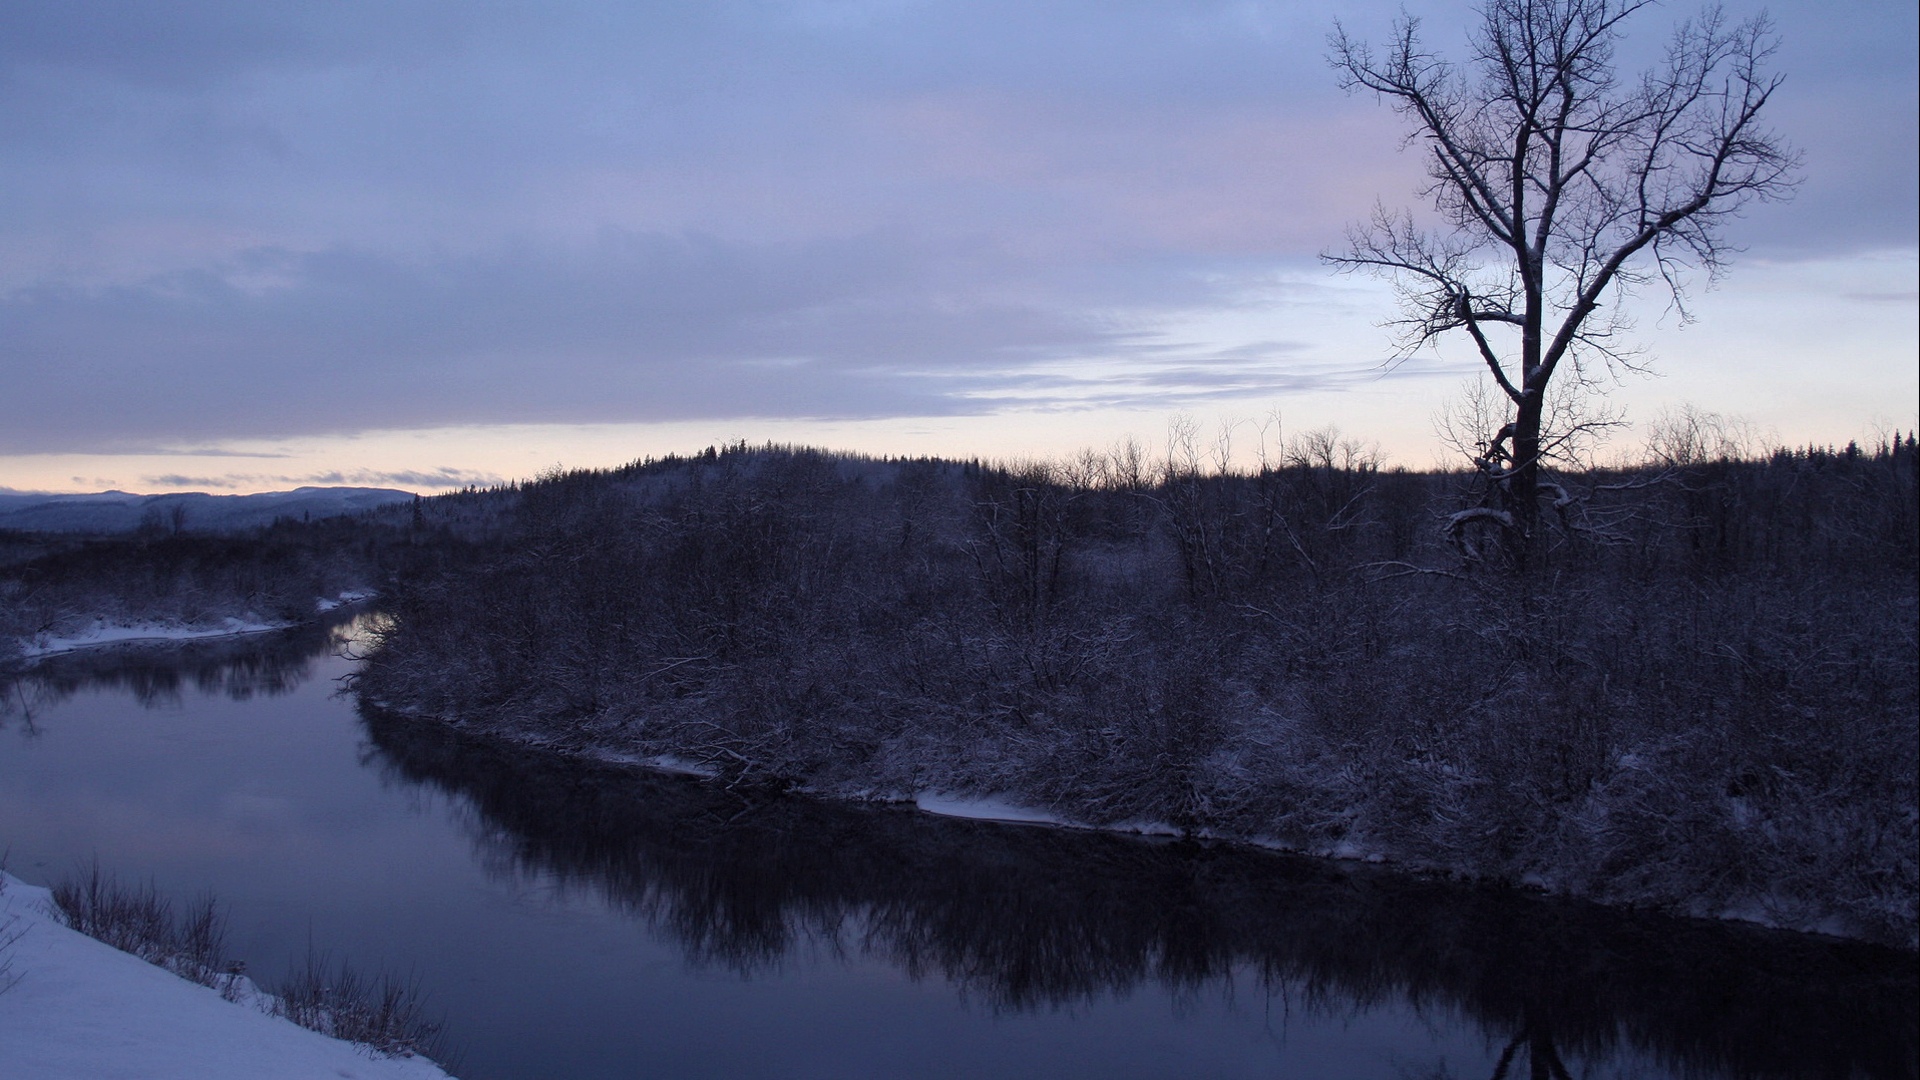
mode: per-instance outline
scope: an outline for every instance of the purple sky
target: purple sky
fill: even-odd
[[[1390,308],[1378,288],[1330,276],[1314,260],[1378,199],[1411,204],[1419,177],[1389,110],[1340,92],[1323,56],[1333,19],[1378,38],[1400,4],[864,2],[539,3],[197,2],[145,6],[77,0],[9,0],[0,13],[0,487],[273,487],[324,476],[418,487],[521,472],[522,461],[486,451],[508,431],[549,463],[599,464],[736,435],[910,450],[913,431],[946,431],[940,452],[1050,448],[1040,428],[1100,442],[1152,415],[1277,409],[1387,442],[1418,466],[1410,402],[1440,399],[1468,369],[1440,358],[1381,373]],[[1648,326],[1665,385],[1624,391],[1636,408],[1678,401],[1755,414],[1788,437],[1837,422],[1839,440],[1913,417],[1916,215],[1916,9],[1907,3],[1779,4],[1781,90],[1773,121],[1806,155],[1803,186],[1790,204],[1757,208],[1730,230],[1747,249],[1691,339]],[[1845,392],[1808,414],[1803,370],[1844,363],[1865,356]],[[1464,4],[1416,3],[1434,45],[1457,52]],[[1639,15],[1628,53],[1651,51],[1688,4]],[[1747,311],[1784,321],[1754,345]],[[1804,355],[1828,339],[1849,356]]]

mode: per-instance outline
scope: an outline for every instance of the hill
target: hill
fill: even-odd
[[[217,495],[195,492],[140,495],[119,491],[73,495],[61,495],[0,490],[0,530],[101,534],[130,533],[145,528],[173,531],[232,532],[271,524],[277,520],[309,520],[337,516],[412,501],[415,494],[395,489],[348,487],[302,487],[289,491],[239,495]]]

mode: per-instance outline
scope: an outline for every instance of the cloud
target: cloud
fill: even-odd
[[[888,236],[751,245],[609,231],[584,248],[517,246],[479,256],[414,263],[354,249],[319,252],[251,251],[224,265],[113,286],[42,285],[0,298],[0,363],[10,375],[0,450],[97,449],[202,441],[212,432],[234,437],[528,421],[611,422],[677,418],[938,415],[979,409],[971,393],[1035,364],[1089,356],[1118,363],[1155,349],[1151,336],[1085,302],[1088,287],[1109,300],[1142,292],[1186,304],[1211,302],[1222,287],[1169,267],[1155,269],[1149,282],[1113,280],[1089,287],[1052,268],[997,253],[975,278]]]
[[[286,458],[292,455],[282,452],[254,450],[241,450],[213,447],[152,446],[133,446],[123,450],[123,454],[143,456],[181,456],[199,458],[220,458],[224,457],[258,459]]]
[[[159,8],[123,5],[106,0],[15,0],[0,10],[0,65],[88,72],[145,87],[177,92],[225,84],[235,77],[265,70],[305,69],[366,62],[374,59],[413,60],[458,46],[475,27],[463,4],[395,4],[358,0],[261,5],[231,0],[189,0]]]
[[[1456,364],[1393,365],[1383,360],[1333,361],[1291,355],[1302,348],[1288,343],[1257,343],[1221,352],[1195,352],[1131,366],[1077,365],[1003,376],[992,387],[972,394],[973,399],[998,406],[1063,410],[1144,408],[1174,410],[1233,400],[1281,400],[1292,395],[1350,390],[1389,379],[1458,378],[1475,370]]]
[[[433,470],[361,470],[316,473],[297,478],[281,477],[283,481],[318,485],[382,486],[393,485],[405,488],[447,489],[472,486],[485,488],[503,484],[507,480],[497,474],[479,470],[441,467]]]
[[[218,477],[199,477],[173,473],[142,476],[141,483],[148,488],[185,489],[201,489],[205,488],[232,489],[241,486],[252,478],[232,474]]]
[[[8,206],[0,275],[106,274],[173,268],[254,247],[428,249],[525,236],[580,238],[605,225],[641,232],[700,232],[751,241],[892,227],[947,237],[1006,231],[1060,247],[1317,251],[1378,196],[1396,203],[1414,198],[1420,161],[1399,151],[1400,121],[1372,100],[1341,94],[1322,57],[1334,17],[1365,37],[1386,34],[1400,4],[1362,0],[1321,7],[1269,2],[1133,5],[964,1],[871,5],[789,2],[614,3],[565,0],[531,9],[446,2],[188,2],[147,14],[101,0],[19,0],[0,9],[0,79],[10,106],[0,118]],[[1771,108],[1785,136],[1809,150],[1808,181],[1795,202],[1753,213],[1740,240],[1832,251],[1913,241],[1916,216],[1910,181],[1917,144],[1913,4],[1773,6],[1784,43],[1777,65],[1791,77]],[[1435,47],[1458,56],[1464,40],[1459,3],[1413,2]],[[1629,25],[1634,56],[1654,54],[1676,12],[1651,12]]]
[[[1165,327],[1196,311],[1230,312],[1273,267],[1307,264],[1375,201],[1416,204],[1420,169],[1391,110],[1339,91],[1322,57],[1333,16],[1378,39],[1400,6],[1390,0],[1346,0],[1331,9],[1284,3],[941,0],[914,4],[739,0],[513,6],[359,0],[189,0],[157,14],[99,0],[21,0],[0,7],[0,202],[0,453],[203,446],[235,439],[463,424],[951,415],[1010,406],[1075,408],[1094,400],[1160,403],[1343,385],[1371,369],[1375,339],[1239,358],[1226,340],[1186,340]],[[1806,182],[1793,203],[1756,208],[1728,234],[1762,255],[1798,258],[1915,245],[1916,78],[1914,5],[1794,3],[1774,6],[1784,41],[1775,123],[1808,153]],[[1437,49],[1459,55],[1459,4],[1414,0]],[[1653,51],[1674,11],[1638,16],[1631,41]]]
[[[299,474],[230,473],[214,476],[198,476],[176,473],[167,473],[141,476],[141,484],[148,489],[245,489],[251,491],[276,487],[331,486],[373,487],[396,486],[404,488],[441,489],[496,486],[505,482],[503,477],[488,471],[447,467],[425,470],[330,470]]]

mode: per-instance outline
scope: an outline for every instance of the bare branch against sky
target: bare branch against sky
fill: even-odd
[[[1253,415],[1276,407],[1304,424],[1337,422],[1422,465],[1429,411],[1473,358],[1445,356],[1383,372],[1377,296],[1331,278],[1312,259],[1377,200],[1405,204],[1421,184],[1422,161],[1400,150],[1392,116],[1341,93],[1322,56],[1334,16],[1355,27],[1388,26],[1400,5],[992,3],[550,4],[514,9],[442,2],[125,5],[19,0],[0,12],[0,488],[136,487],[144,476],[517,474],[553,463],[600,464],[719,437],[799,438],[869,449],[996,453],[1155,432],[1170,412]],[[1683,333],[1642,312],[1655,351],[1688,350],[1717,380],[1631,387],[1646,403],[1683,399],[1754,415],[1783,434],[1908,422],[1915,390],[1916,20],[1912,4],[1794,4],[1772,8],[1782,41],[1774,126],[1806,154],[1805,182],[1793,204],[1759,208],[1742,224],[1743,274],[1703,301],[1737,313]],[[1465,4],[1413,4],[1437,47],[1465,42]],[[1805,393],[1799,370],[1844,362],[1850,374],[1821,399]],[[1622,44],[1623,69],[1655,61],[1663,32]],[[197,450],[298,460],[182,463]],[[1649,25],[1691,13],[1679,4],[1652,13]]]

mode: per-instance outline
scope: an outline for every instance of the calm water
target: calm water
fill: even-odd
[[[183,899],[211,888],[231,912],[231,951],[269,980],[314,947],[416,975],[445,1019],[468,1080],[546,1077],[1367,1077],[1914,1076],[1916,1039],[1914,958],[1885,950],[1410,881],[1358,868],[1189,845],[938,819],[910,812],[748,798],[697,781],[568,765],[462,742],[434,729],[362,711],[340,689],[351,626],[229,646],[71,658],[0,690],[0,842],[16,875],[45,884],[89,860]]]

